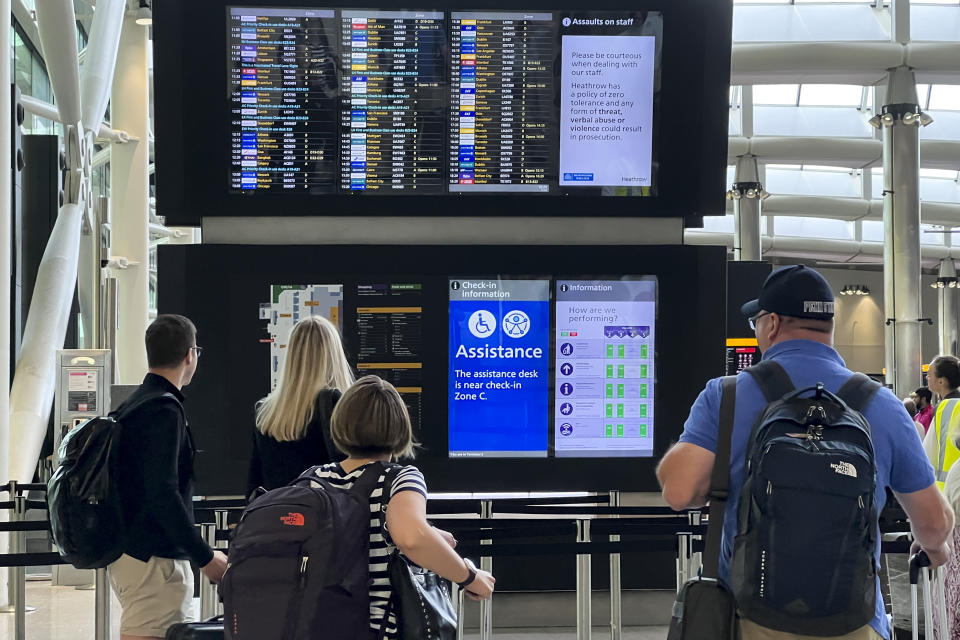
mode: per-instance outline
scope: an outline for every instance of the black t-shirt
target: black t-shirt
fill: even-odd
[[[330,419],[335,405],[342,393],[336,389],[324,389],[317,396],[314,414],[302,438],[298,440],[281,442],[263,434],[255,426],[253,430],[253,447],[248,476],[247,496],[259,487],[270,490],[287,485],[312,466],[338,462],[345,458],[333,445],[330,436]]]
[[[120,419],[118,487],[126,521],[124,553],[144,562],[153,556],[178,559],[190,559],[199,566],[208,565],[213,555],[194,525],[192,497],[194,488],[194,449],[193,440],[182,409],[183,394],[163,376],[148,373],[142,384],[117,410],[119,414],[146,396],[155,397]],[[161,397],[166,393],[174,397]]]

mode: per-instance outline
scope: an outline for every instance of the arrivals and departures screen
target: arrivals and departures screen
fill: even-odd
[[[656,131],[663,16],[656,11],[479,11],[229,7],[227,59],[230,116],[229,191],[243,195],[283,193],[375,195],[394,194],[476,194],[656,196]]]
[[[449,456],[456,458],[557,457],[648,457],[653,455],[655,390],[655,334],[657,307],[657,280],[651,276],[627,276],[617,279],[555,279],[548,277],[503,276],[487,278],[449,278],[448,409]]]

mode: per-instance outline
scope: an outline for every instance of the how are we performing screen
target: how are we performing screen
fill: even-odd
[[[449,278],[448,431],[450,457],[465,458],[546,457],[646,457],[653,456],[655,377],[655,337],[657,306],[657,279],[649,275],[599,279],[499,276],[488,278]]]

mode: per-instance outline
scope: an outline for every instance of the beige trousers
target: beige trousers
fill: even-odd
[[[741,619],[741,640],[828,640],[824,638],[815,638],[811,636],[800,635],[773,630],[760,626],[748,620]],[[830,637],[830,640],[884,640],[873,628],[867,625],[851,633],[841,636]]]

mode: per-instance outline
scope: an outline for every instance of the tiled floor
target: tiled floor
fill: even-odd
[[[92,640],[94,636],[94,592],[78,590],[72,587],[54,587],[47,581],[27,582],[27,603],[36,607],[36,611],[26,614],[26,640]],[[550,628],[546,629],[496,629],[494,636],[498,640],[576,640],[575,628]],[[623,634],[623,640],[662,640],[666,638],[667,627],[628,627]],[[0,640],[14,640],[14,616],[10,614],[0,614]],[[112,631],[111,640],[119,640],[119,605],[113,600]],[[597,627],[593,632],[595,640],[604,640],[609,637],[609,628]],[[479,636],[474,633],[466,633],[467,640],[478,640]]]

